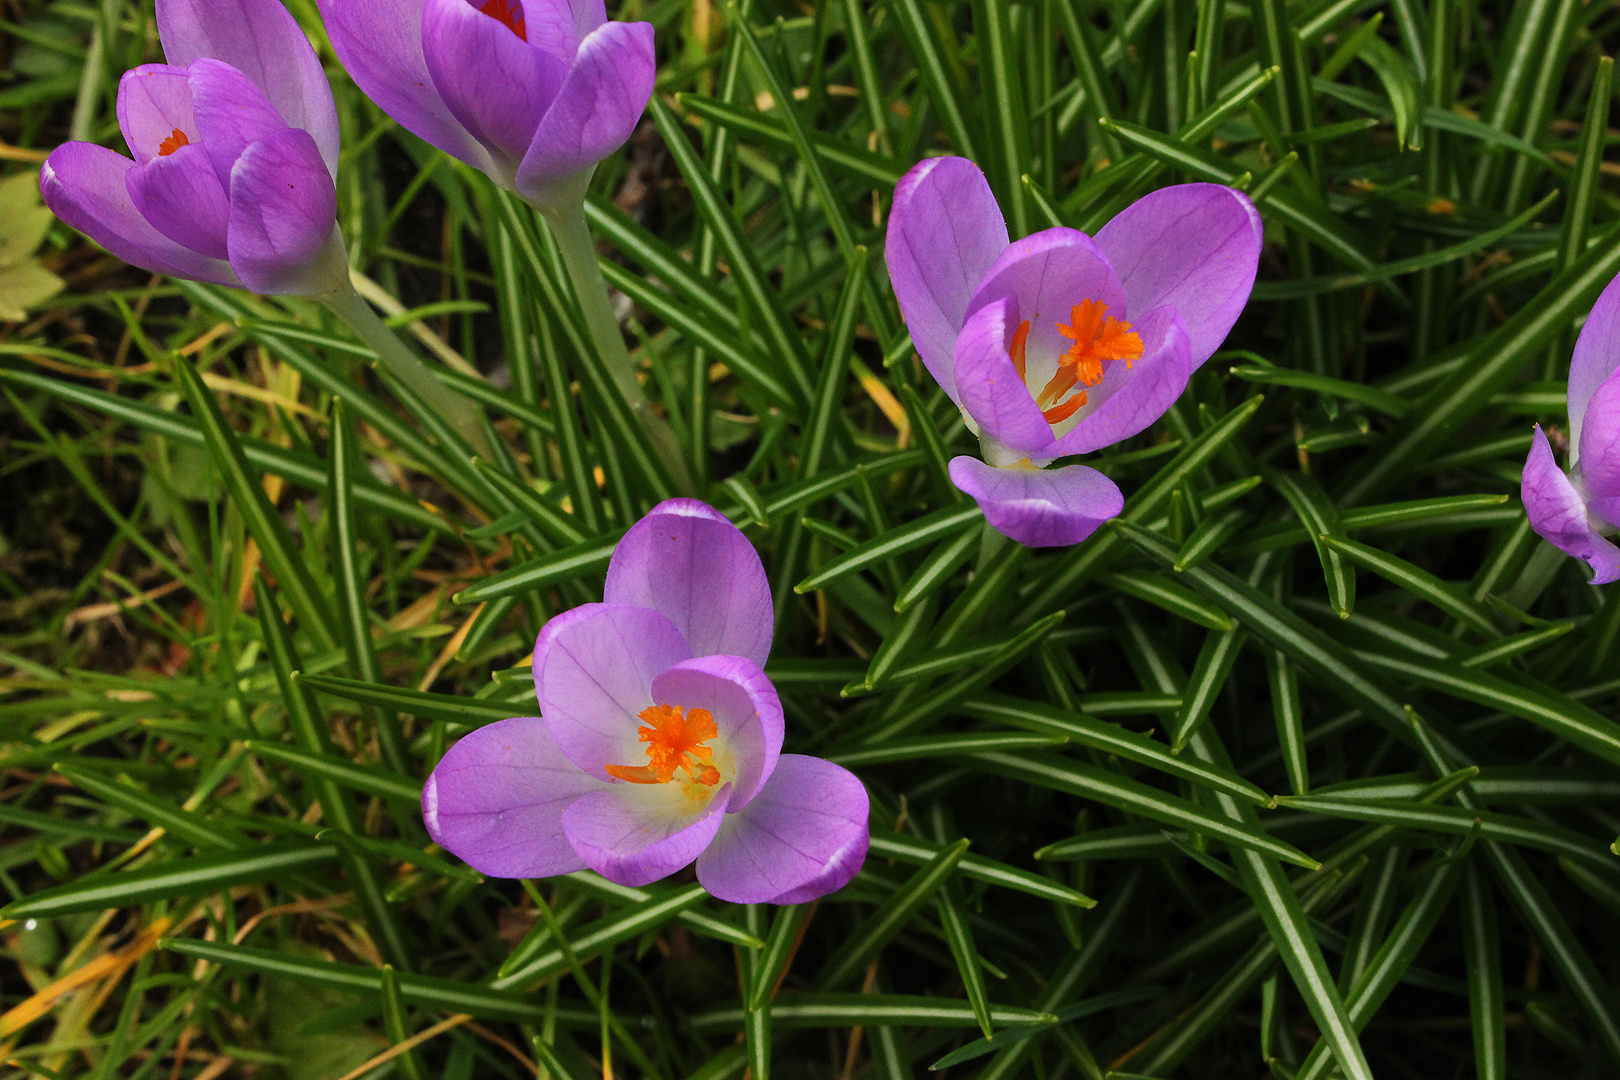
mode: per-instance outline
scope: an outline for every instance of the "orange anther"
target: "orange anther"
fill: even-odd
[[[1056,403],[1077,384],[1094,387],[1104,379],[1105,363],[1122,360],[1129,366],[1143,354],[1143,343],[1130,324],[1106,315],[1106,303],[1087,299],[1071,307],[1071,324],[1056,324],[1057,331],[1075,343],[1059,357],[1057,371],[1037,399],[1037,404],[1043,406]],[[1086,393],[1082,390],[1076,397],[1043,413],[1049,423],[1056,424],[1067,418],[1086,403]]]
[[[522,5],[514,0],[486,0],[479,9],[482,13],[491,17],[504,24],[521,39],[527,41],[524,15]]]
[[[718,735],[717,725],[708,710],[697,708],[685,711],[668,703],[644,709],[638,716],[651,726],[638,727],[638,737],[647,747],[648,766],[605,765],[604,769],[611,776],[634,783],[666,783],[673,779],[677,770],[683,770],[692,779],[706,786],[713,786],[721,780],[718,770],[704,762],[713,756],[713,749],[704,744]]]
[[[1078,381],[1088,386],[1095,385],[1102,380],[1104,361],[1124,360],[1129,364],[1142,355],[1144,346],[1139,336],[1133,332],[1130,323],[1106,316],[1107,305],[1099,301],[1085,300],[1071,308],[1071,325],[1057,324],[1059,333],[1075,342],[1059,359],[1059,367],[1073,367]]]
[[[1064,404],[1043,411],[1043,416],[1047,423],[1055,426],[1067,419],[1087,402],[1087,391],[1081,391]]]
[[[1024,379],[1026,375],[1026,347],[1031,325],[1029,320],[1024,320],[1016,329],[1009,347],[1009,354],[1020,379]]]
[[[169,137],[161,142],[158,150],[159,156],[167,156],[173,154],[181,147],[189,144],[189,137],[181,130],[175,127]]]

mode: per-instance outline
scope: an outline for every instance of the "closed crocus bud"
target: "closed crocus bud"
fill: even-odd
[[[324,296],[348,287],[343,244],[336,226],[335,174],[339,147],[338,122],[329,85],[306,36],[278,0],[157,0],[156,16],[167,63],[147,65],[126,72],[119,87],[116,117],[133,159],[92,143],[71,142],[52,152],[41,173],[43,199],[57,216],[129,263],[173,276],[243,287],[262,293]]]
[[[985,460],[959,456],[950,463],[950,479],[978,502],[991,526],[1028,547],[1076,544],[1121,510],[1124,498],[1110,479],[1084,465],[1044,468],[1056,459],[1095,451],[1139,433],[1159,418],[1182,393],[1190,376],[1221,344],[1252,292],[1262,242],[1261,219],[1246,195],[1218,184],[1188,184],[1161,189],[1132,204],[1093,237],[1059,226],[1010,243],[1005,222],[982,172],[969,160],[948,157],[928,160],[912,169],[897,186],[884,254],[894,290],[919,355],[981,441]]]
[[[1578,337],[1572,356],[1567,392],[1570,433],[1570,466],[1567,474],[1558,468],[1551,446],[1538,425],[1522,476],[1521,494],[1531,525],[1538,534],[1566,553],[1586,561],[1595,573],[1591,584],[1605,584],[1620,579],[1620,548],[1606,536],[1620,530],[1620,278],[1613,280],[1600,295]]]
[[[627,141],[651,97],[656,69],[651,24],[608,22],[602,0],[320,0],[320,8],[336,53],[361,89],[398,122],[431,144],[489,175],[497,183],[541,207],[581,197],[591,169]]]

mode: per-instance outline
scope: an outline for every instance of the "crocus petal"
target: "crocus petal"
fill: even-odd
[[[1620,548],[1596,532],[1589,519],[1585,502],[1567,476],[1558,468],[1548,441],[1537,424],[1531,449],[1522,475],[1521,494],[1531,525],[1538,534],[1569,555],[1585,560],[1594,570],[1593,584],[1605,584],[1620,578]]]
[[[188,83],[191,90],[198,132],[222,185],[228,185],[235,165],[249,145],[288,126],[270,100],[257,85],[238,69],[217,60],[201,57],[188,68]]]
[[[570,804],[587,793],[601,790],[605,784],[585,774],[565,758],[540,718],[514,718],[476,729],[452,746],[426,781],[422,797],[424,819],[433,841],[485,874],[498,877],[531,878],[574,872],[586,865],[563,834],[562,815]]]
[[[763,667],[770,650],[774,620],[769,583],[757,551],[734,525],[706,504],[692,499],[674,499],[661,503],[627,531],[610,560],[604,591],[606,603],[641,606],[660,612],[679,630],[694,656],[718,655],[743,656]]]
[[[137,210],[126,185],[126,176],[135,163],[109,149],[88,143],[70,142],[53,151],[41,171],[41,192],[46,203],[58,218],[90,237],[114,255],[130,264],[173,276],[233,286],[242,284],[228,263],[199,254],[164,236]]]
[[[653,679],[652,696],[655,703],[706,709],[715,720],[719,735],[712,745],[723,749],[732,762],[730,808],[735,812],[753,799],[775,770],[783,739],[783,715],[780,700],[768,677],[754,662],[737,656],[706,656],[679,663]]]
[[[464,0],[427,0],[423,13],[422,36],[424,56],[435,85],[455,118],[505,165],[504,172],[509,177],[530,146],[536,130],[568,70],[565,62],[521,38],[507,25]]]
[[[695,813],[680,813],[678,807],[687,800],[677,792],[663,791],[676,785],[650,785],[639,789],[628,788],[595,792],[579,798],[563,812],[562,824],[569,843],[589,867],[617,884],[641,887],[686,867],[711,843],[725,816],[728,792],[724,788],[698,807]]]
[[[526,197],[542,203],[549,202],[551,186],[571,175],[589,169],[623,145],[639,121],[652,94],[656,72],[653,30],[649,23],[605,22],[582,40],[573,65],[536,132],[516,177],[516,189]]]
[[[320,295],[347,281],[334,281],[328,257],[334,242],[341,248],[335,224],[336,189],[312,137],[302,129],[287,128],[262,138],[246,149],[232,170],[230,186],[231,211],[228,234],[230,262],[246,288],[265,294]]]
[[[491,174],[495,167],[491,154],[456,120],[434,84],[423,52],[422,29],[425,0],[319,0],[320,11],[335,52],[360,89],[392,118],[425,141],[481,171]]]
[[[704,888],[716,897],[732,903],[801,903],[824,896],[844,886],[862,867],[869,845],[869,798],[861,782],[846,769],[818,758],[800,755],[783,755],[768,783],[744,811],[727,814],[713,843],[697,858],[697,876]]]
[[[1198,183],[1159,188],[1124,210],[1098,232],[1096,242],[1108,256],[1123,285],[1130,310],[1141,313],[1166,304],[1180,312],[1190,336],[1193,367],[1200,365],[1220,346],[1250,297],[1263,242],[1261,218],[1247,195],[1220,184]]]
[[[171,139],[174,131],[179,130],[190,140],[199,140],[186,68],[151,63],[129,70],[120,79],[116,108],[120,129],[137,164],[144,164],[160,155],[163,144]]]
[[[1162,306],[1132,323],[1144,343],[1144,355],[1128,367],[1123,363],[1112,363],[1101,384],[1091,389],[1089,405],[1081,420],[1041,455],[1048,458],[1091,452],[1133,436],[1157,421],[1184,391],[1193,368],[1190,357],[1189,335],[1178,311]]]
[[[961,456],[948,463],[952,483],[974,498],[992,526],[1009,538],[1030,547],[1065,546],[1079,543],[1091,535],[1103,522],[1117,515],[1123,509],[1123,497],[1116,485],[1099,471],[1076,464],[1054,469],[997,468],[971,457]]]
[[[648,608],[607,604],[587,604],[554,617],[542,628],[534,652],[533,673],[540,710],[564,754],[589,775],[607,781],[606,765],[645,765],[647,748],[637,739],[638,714],[653,705],[653,679],[692,655],[679,631],[664,616]]]
[[[568,64],[572,63],[581,41],[606,21],[604,0],[528,0],[523,6],[527,39],[531,45],[544,50]]]
[[[227,257],[227,230],[230,213],[229,201],[204,147],[197,145],[184,145],[170,155],[156,157],[126,173],[126,186],[138,209],[160,233],[192,250],[215,259]]]
[[[966,319],[968,303],[976,288],[1009,243],[1005,221],[982,171],[972,162],[959,156],[929,159],[910,169],[897,185],[886,233],[884,262],[914,346],[928,371],[953,400],[959,400],[953,373],[955,340]]]
[[[1583,420],[1590,403],[1600,387],[1620,366],[1620,277],[1615,277],[1603,291],[1593,306],[1576,341],[1572,355],[1567,394],[1571,444],[1582,453]]]
[[[1017,297],[1021,316],[1032,324],[1026,343],[1028,385],[1042,387],[1056,371],[1057,358],[1074,343],[1057,329],[1059,324],[1069,325],[1073,307],[1083,300],[1102,301],[1113,318],[1127,319],[1130,315],[1119,280],[1098,245],[1084,233],[1058,226],[1015,241],[998,257],[970,299],[967,309],[969,317],[987,304],[1007,296]]]
[[[314,139],[329,174],[336,175],[340,143],[338,121],[331,89],[322,67],[301,27],[279,0],[157,0],[156,17],[167,62],[183,68],[202,56],[218,59],[240,70],[265,93],[287,125],[308,131]],[[370,1],[373,7],[390,7],[394,4]]]
[[[1019,320],[1019,306],[1015,297],[1007,296],[988,304],[971,315],[955,341],[954,374],[959,402],[985,433],[1004,446],[1028,454],[1052,443],[1052,430],[1009,356],[1008,341]]]
[[[1590,399],[1576,453],[1571,456],[1572,471],[1578,472],[1591,500],[1610,500],[1620,496],[1620,371],[1615,371],[1600,385]]]

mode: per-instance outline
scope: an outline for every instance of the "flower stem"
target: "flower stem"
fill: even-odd
[[[653,447],[668,467],[677,486],[684,493],[694,492],[694,485],[672,428],[654,411],[636,375],[636,370],[610,302],[608,288],[598,263],[593,239],[584,216],[583,198],[569,199],[550,204],[535,204],[550,227],[597,352],[610,379],[651,440]]]
[[[382,367],[391,375],[404,384],[430,407],[445,417],[476,453],[490,461],[495,458],[485,436],[476,407],[470,401],[449,389],[434,376],[429,366],[416,356],[376,314],[353,287],[339,289],[321,298],[328,308],[346,324],[362,342],[375,352]]]

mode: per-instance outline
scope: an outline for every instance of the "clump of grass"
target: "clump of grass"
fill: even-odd
[[[664,68],[644,130],[597,174],[588,211],[637,361],[708,500],[733,515],[763,552],[780,616],[770,671],[787,705],[788,745],[853,767],[873,794],[873,855],[850,887],[812,907],[728,907],[685,878],[633,891],[585,874],[538,882],[486,881],[428,843],[415,798],[446,745],[475,725],[535,711],[525,657],[546,618],[597,597],[613,540],[668,489],[606,402],[554,249],[527,209],[392,125],[330,63],[345,135],[339,216],[360,269],[445,379],[484,405],[498,460],[471,462],[450,431],[371,371],[364,351],[314,305],[147,277],[58,228],[42,254],[69,291],[0,331],[0,734],[0,885],[6,892],[0,1069],[14,1077],[705,1077],[1080,1076],[1606,1076],[1620,1066],[1609,922],[1620,908],[1616,648],[1620,603],[1531,533],[1515,495],[1533,420],[1557,431],[1573,330],[1620,264],[1608,112],[1617,14],[1604,5],[1061,0],[786,4],[663,0],[618,10],[656,25]],[[944,477],[945,460],[974,443],[912,354],[877,257],[894,182],[920,156],[967,154],[983,164],[1016,235],[1060,223],[1092,231],[1145,191],[1186,179],[1238,185],[1260,203],[1269,241],[1254,302],[1163,423],[1095,461],[1129,496],[1122,519],[1074,549],[1031,551],[999,539]],[[156,56],[149,4],[19,0],[10,7],[0,151],[22,171],[67,136],[117,142],[112,103],[120,71]],[[289,5],[317,38],[314,3]]]

